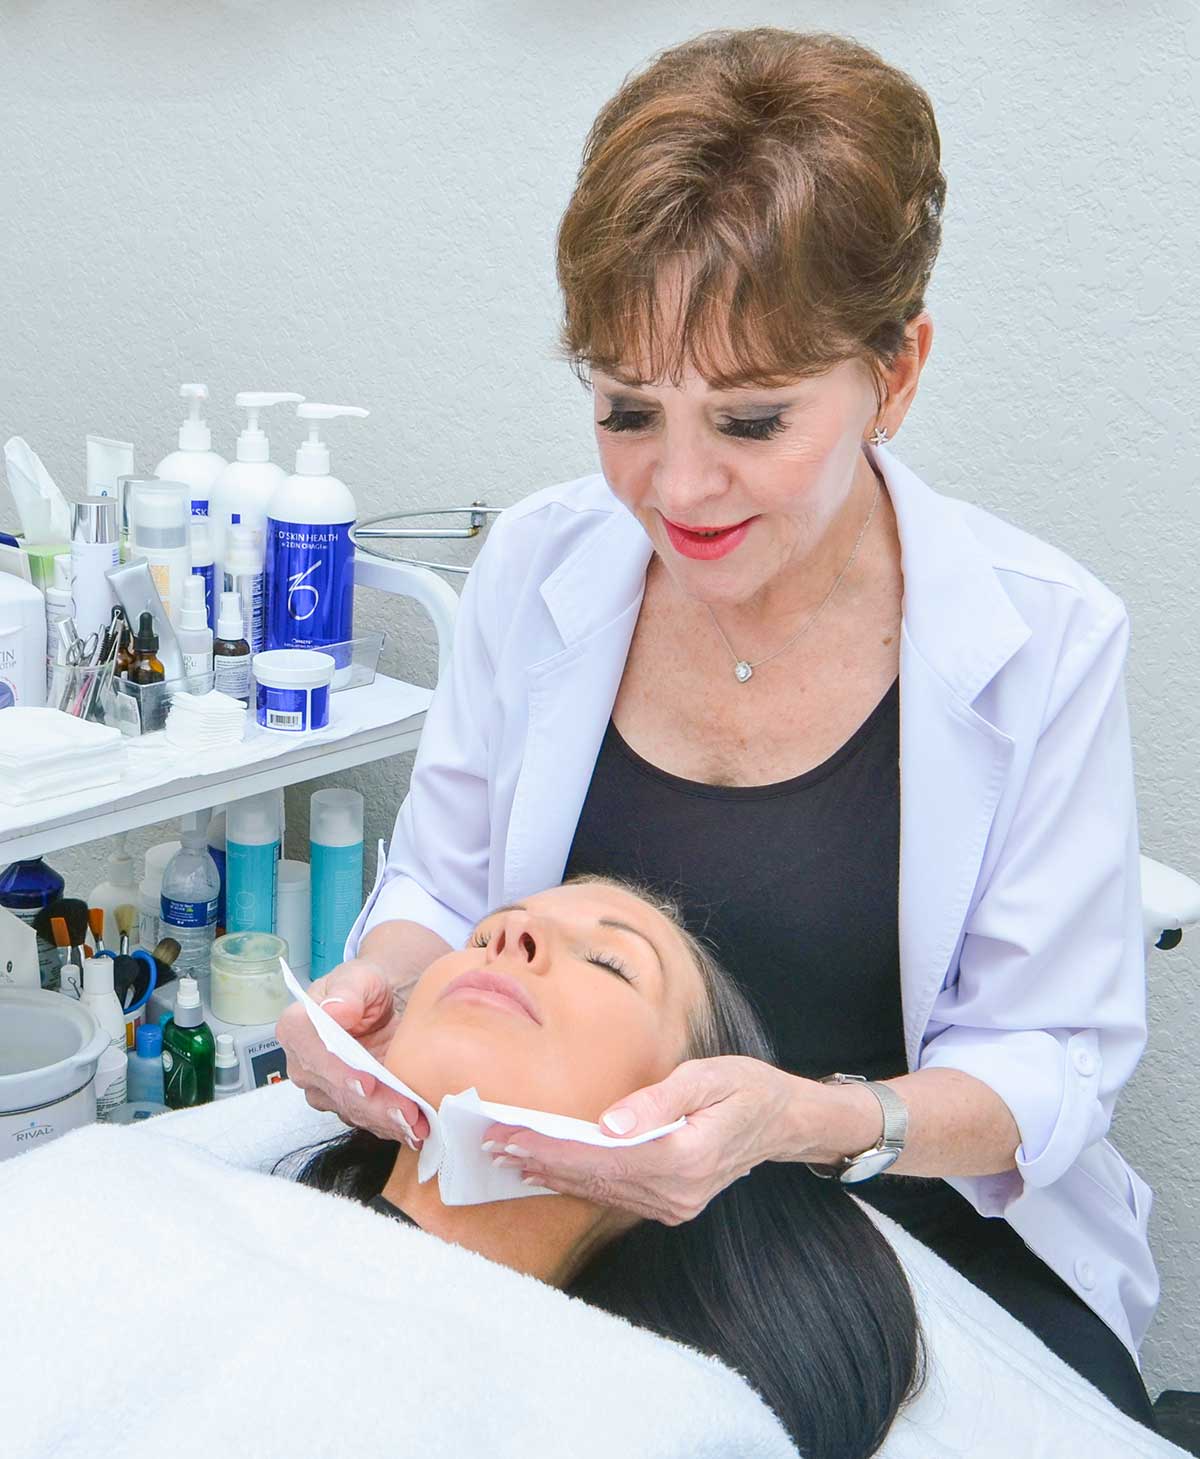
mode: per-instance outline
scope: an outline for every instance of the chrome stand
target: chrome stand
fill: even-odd
[[[400,557],[379,550],[373,543],[384,541],[427,539],[466,539],[476,537],[487,524],[487,516],[499,514],[505,508],[492,508],[477,500],[468,506],[437,509],[419,509],[389,512],[365,519],[351,529],[351,538],[357,548],[384,561],[399,562],[465,576],[471,569],[467,566]],[[417,517],[454,515],[468,513],[471,521],[468,527],[433,530],[383,527],[379,524]]]

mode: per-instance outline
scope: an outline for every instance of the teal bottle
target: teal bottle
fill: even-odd
[[[174,1016],[163,1026],[162,1057],[164,1101],[168,1108],[180,1110],[213,1101],[216,1044],[212,1029],[204,1022],[197,980],[185,976],[179,980]]]

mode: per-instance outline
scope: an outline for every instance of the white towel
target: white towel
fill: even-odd
[[[797,1451],[747,1383],[722,1365],[449,1243],[347,1201],[264,1174],[279,1156],[343,1130],[337,1116],[311,1111],[301,1091],[287,1081],[246,1095],[128,1127],[91,1126],[0,1165],[0,1277],[11,1340],[0,1368],[0,1429],[4,1459],[157,1459],[211,1459],[216,1446],[266,1459],[357,1454],[401,1459],[526,1459],[535,1451],[578,1459],[794,1459]],[[1147,1459],[1189,1456],[1128,1419],[999,1306],[887,1217],[863,1206],[896,1247],[913,1284],[932,1355],[930,1383],[893,1426],[879,1459]]]

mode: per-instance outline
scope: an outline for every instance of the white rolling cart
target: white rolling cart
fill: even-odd
[[[251,733],[217,768],[180,772],[177,757],[162,753],[162,733],[126,742],[126,770],[121,782],[77,795],[58,797],[28,806],[0,806],[0,865],[81,845],[125,831],[175,820],[180,816],[415,750],[433,691],[377,672],[371,683],[333,695],[329,729],[295,741],[279,734]],[[448,663],[458,602],[457,592],[426,566],[359,553],[354,563],[356,592],[365,589],[416,599],[429,615],[436,629],[439,678]],[[283,1078],[287,1062],[274,1036],[274,1025],[234,1026],[217,1021],[206,1007],[206,1018],[215,1032],[233,1033],[247,1088]],[[173,1004],[174,984],[169,984],[154,1011]],[[423,535],[476,535],[471,532]]]

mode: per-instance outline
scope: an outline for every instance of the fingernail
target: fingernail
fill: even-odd
[[[504,1155],[492,1156],[492,1162],[493,1166],[500,1167],[514,1166],[519,1164],[519,1161],[510,1158]]]
[[[603,1116],[603,1123],[616,1134],[623,1135],[631,1131],[636,1123],[636,1117],[633,1112],[627,1109],[618,1109]]]
[[[507,1144],[503,1147],[507,1154],[523,1158],[527,1158],[531,1155],[530,1151],[515,1144]]]
[[[365,1091],[361,1082],[357,1079],[350,1079],[346,1081],[348,1087],[353,1091],[361,1098],[365,1098]]]
[[[344,1003],[348,1000],[340,997],[332,996],[321,1000],[319,1006],[324,1007],[331,1003]]]
[[[482,1143],[481,1148],[484,1151],[492,1151],[499,1148],[497,1142],[489,1140]]]
[[[389,1110],[389,1115],[400,1128],[402,1133],[411,1137],[414,1133],[411,1126],[399,1108],[394,1107]]]
[[[542,1183],[540,1179],[536,1177],[530,1176],[522,1178],[522,1183],[528,1185],[539,1185]]]

